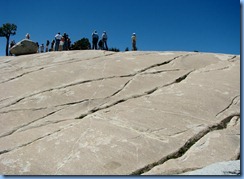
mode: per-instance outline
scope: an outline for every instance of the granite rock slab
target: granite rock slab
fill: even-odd
[[[182,52],[149,52],[145,51],[129,52],[116,52],[87,50],[85,51],[74,51],[52,52],[14,57],[0,57],[0,174],[5,175],[166,175],[179,174],[202,168],[217,162],[236,160],[240,158],[240,55],[208,53]]]

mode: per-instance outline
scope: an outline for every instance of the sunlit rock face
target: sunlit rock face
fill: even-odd
[[[105,51],[80,51],[53,52],[15,57],[0,57],[0,174],[5,175],[132,175],[165,175],[178,174],[204,167],[213,163],[225,161],[236,160],[240,159],[240,56],[224,54],[184,52],[127,52],[117,53]]]
[[[10,49],[11,54],[18,56],[20,55],[24,55],[37,53],[38,49],[38,47],[36,43],[32,41],[27,39],[23,39],[23,40],[19,42]]]

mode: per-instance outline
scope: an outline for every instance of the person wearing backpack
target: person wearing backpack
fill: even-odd
[[[99,38],[97,31],[95,30],[92,34],[92,49],[93,49],[97,50],[97,46]]]
[[[102,43],[103,41],[102,49],[104,50],[108,50],[107,42],[107,38],[108,38],[105,30],[102,35]]]
[[[103,50],[103,41],[102,40],[103,39],[99,40],[98,45],[100,50]]]
[[[48,52],[48,47],[50,43],[49,39],[48,41],[47,39],[46,46],[46,52]]]

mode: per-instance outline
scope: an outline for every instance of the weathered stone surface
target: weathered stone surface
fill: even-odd
[[[35,42],[32,41],[28,39],[23,39],[23,40],[19,42],[10,49],[10,52],[15,55],[17,56],[20,55],[25,55],[30,54],[37,53],[38,49],[38,47]]]
[[[16,57],[0,57],[0,63],[0,172],[5,175],[111,175],[118,175],[141,174],[147,175],[168,174],[177,174],[204,167],[213,163],[240,159],[240,56],[224,54],[180,52],[129,52],[119,53],[99,51],[68,51],[66,52],[55,52]]]
[[[240,175],[240,160],[237,160],[233,161],[225,162],[215,163],[201,169],[190,172],[187,172],[180,175],[184,175],[218,175]]]

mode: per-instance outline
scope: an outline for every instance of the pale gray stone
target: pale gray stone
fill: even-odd
[[[181,175],[239,175],[241,174],[240,165],[240,160],[235,160],[237,161],[233,161],[225,162],[215,163],[201,169],[189,172],[184,173]]]
[[[0,173],[4,175],[132,175],[166,175],[179,174],[201,168],[217,162],[236,160],[240,157],[240,56],[226,54],[179,52],[129,52],[117,53],[105,51],[85,50],[87,51],[73,51],[53,52],[15,57],[0,57],[0,124]]]
[[[30,54],[37,53],[38,49],[38,47],[35,42],[32,41],[28,39],[23,39],[23,40],[19,42],[10,49],[10,52],[15,55],[17,56],[20,55],[25,55]]]

